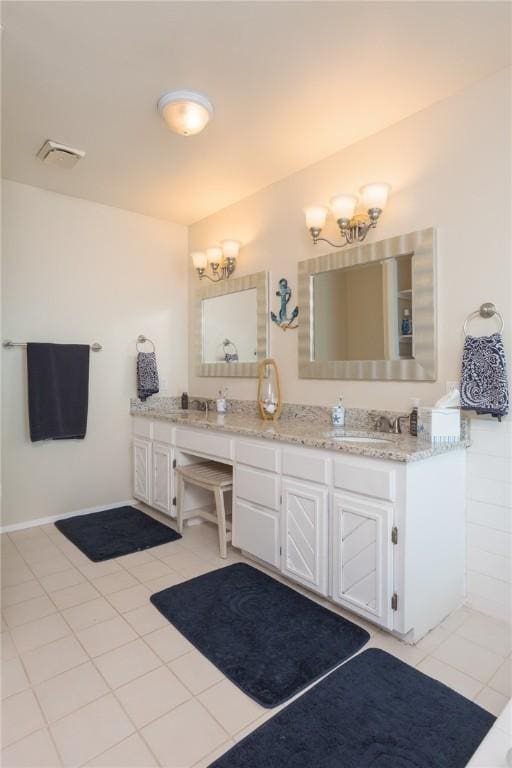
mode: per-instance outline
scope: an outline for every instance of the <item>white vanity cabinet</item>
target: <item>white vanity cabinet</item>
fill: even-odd
[[[328,589],[328,489],[323,487],[286,478],[282,484],[281,527],[281,570],[286,576],[323,595],[327,595]]]
[[[331,516],[332,563],[332,600],[389,629],[393,629],[393,523],[394,509],[391,503],[337,491],[332,495]]]
[[[139,418],[133,418],[133,494],[135,498],[169,515],[173,514],[174,506],[174,473],[173,469],[174,459],[174,429],[172,425],[162,422]]]
[[[142,438],[134,437],[132,446],[133,458],[133,494],[135,498],[147,504],[150,504],[151,498],[151,452],[152,444],[149,440]]]
[[[461,604],[464,598],[465,506],[465,452],[460,449],[409,463],[316,448],[308,448],[263,438],[247,438],[239,434],[134,417],[133,453],[134,496],[168,514],[173,514],[174,479],[173,464],[212,459],[233,465],[232,534],[233,545],[291,580],[411,642],[415,642]],[[190,509],[198,509],[208,501],[191,495],[185,502]]]

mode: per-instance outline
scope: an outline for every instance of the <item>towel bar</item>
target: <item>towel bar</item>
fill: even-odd
[[[498,311],[492,302],[486,302],[481,305],[479,309],[469,314],[464,323],[463,329],[465,337],[468,335],[467,330],[468,325],[471,320],[477,317],[481,317],[487,319],[496,316],[499,318],[501,324],[498,332],[501,333],[504,327],[504,321],[502,315]]]
[[[16,347],[21,347],[25,348],[27,345],[26,341],[22,343],[20,342],[14,342],[11,340],[5,340],[2,344],[3,348],[10,349]],[[101,344],[97,342],[93,342],[90,346],[90,350],[97,352],[102,350],[103,348]]]

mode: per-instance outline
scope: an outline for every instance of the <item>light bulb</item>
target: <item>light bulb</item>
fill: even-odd
[[[360,193],[364,207],[367,210],[374,208],[382,210],[385,208],[391,188],[391,187],[388,183],[380,182],[367,184],[360,189]]]
[[[217,264],[221,263],[223,257],[223,253],[222,248],[218,246],[213,246],[215,247],[210,247],[206,249],[206,256],[208,264],[213,264],[211,263]]]
[[[163,94],[158,103],[158,109],[169,128],[175,132],[185,136],[197,134],[203,130],[213,115],[213,106],[207,97],[197,92],[184,90]]]
[[[223,254],[225,258],[236,259],[238,256],[241,244],[240,242],[236,240],[227,239],[221,241],[221,245]]]
[[[320,206],[310,206],[304,210],[305,215],[306,219],[306,225],[308,229],[322,229],[325,224],[326,218],[328,212],[327,208]]]
[[[195,269],[205,269],[207,264],[207,258],[204,252],[194,251],[190,254],[192,259],[193,265]]]
[[[340,219],[346,219],[350,220],[353,216],[357,202],[357,196],[346,194],[341,194],[331,198],[330,203],[334,217],[337,221]]]

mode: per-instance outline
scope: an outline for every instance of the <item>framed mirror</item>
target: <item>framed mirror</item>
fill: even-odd
[[[259,272],[245,277],[233,278],[217,283],[201,286],[196,298],[196,372],[198,376],[237,377],[258,377],[258,363],[268,356],[268,276],[266,272]]]
[[[299,298],[302,320],[299,330],[299,374],[300,378],[387,380],[435,380],[437,374],[435,230],[428,229],[299,262]]]

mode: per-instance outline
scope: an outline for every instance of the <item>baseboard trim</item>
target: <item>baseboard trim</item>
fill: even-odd
[[[0,534],[13,532],[29,528],[56,522],[57,520],[69,518],[85,514],[98,512],[104,510],[113,509],[117,507],[129,505],[134,505],[138,503],[133,497],[132,499],[120,501],[113,503],[77,510],[52,516],[41,518],[13,524],[0,526]]]

